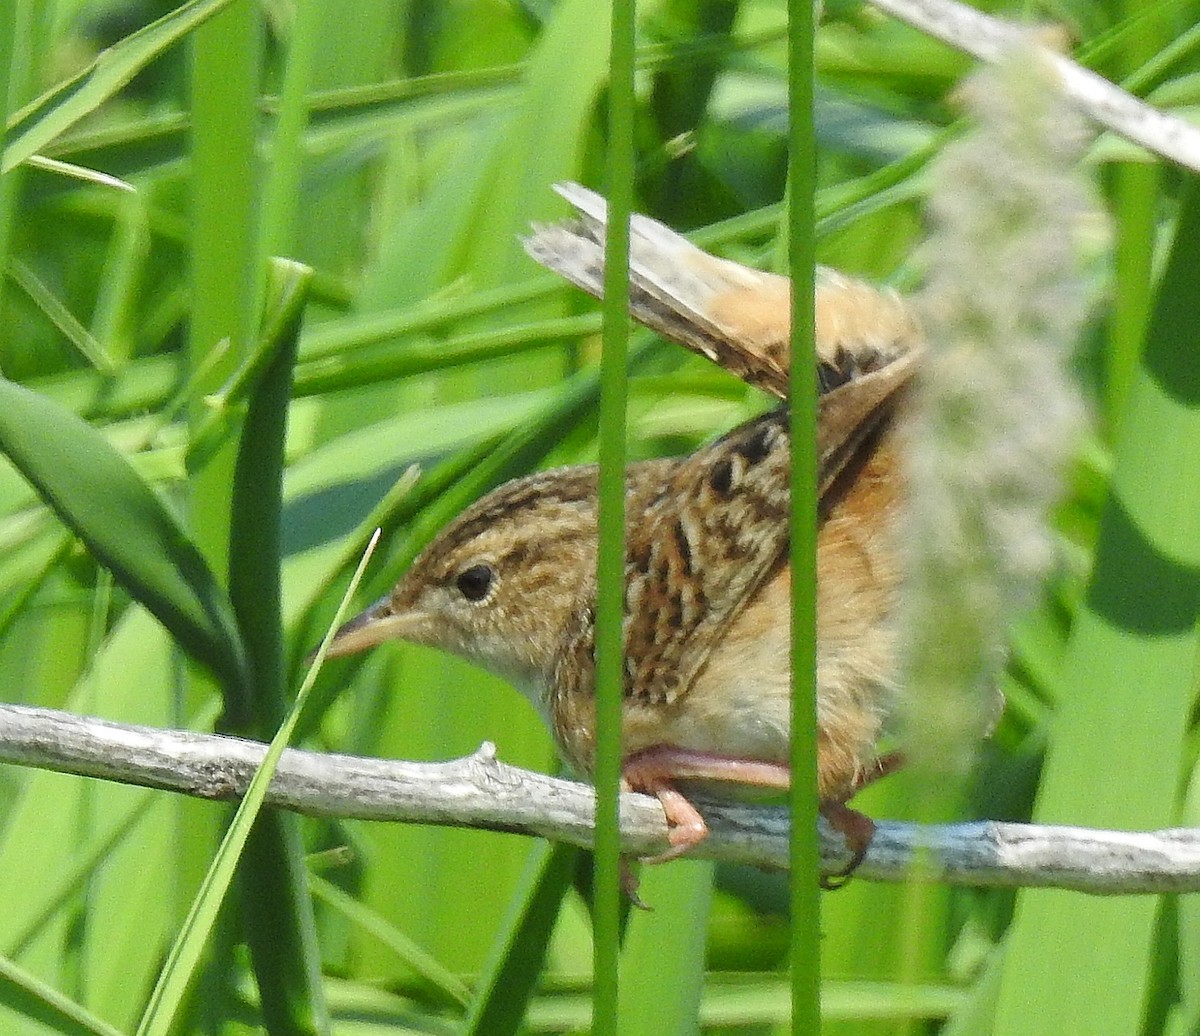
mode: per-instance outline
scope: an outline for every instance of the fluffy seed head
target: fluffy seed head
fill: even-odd
[[[1003,660],[1006,632],[1015,614],[1029,605],[1056,554],[1046,512],[1058,496],[1063,468],[1075,447],[1084,409],[1067,367],[1085,312],[1085,291],[1078,258],[1080,234],[1091,198],[1077,161],[1086,136],[1059,89],[1054,71],[1026,47],[972,78],[965,95],[978,124],[966,137],[945,150],[933,172],[928,286],[921,301],[931,347],[911,420],[909,524],[905,538],[909,571],[901,618],[905,660],[907,750],[916,763],[960,773],[970,764],[977,739],[995,719],[997,672]]]

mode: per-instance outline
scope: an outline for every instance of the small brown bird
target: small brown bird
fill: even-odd
[[[789,427],[780,409],[748,422],[688,457],[635,463],[628,467],[623,772],[628,787],[658,796],[669,821],[673,857],[706,837],[705,821],[678,786],[694,780],[784,789],[790,785],[789,569]],[[895,696],[892,609],[899,576],[891,540],[902,496],[895,453],[895,407],[912,377],[922,348],[918,324],[900,298],[823,269],[817,287],[819,513],[817,611],[818,789],[823,812],[861,858],[874,824],[844,804],[858,789],[893,766],[897,757],[876,758],[876,745]],[[584,466],[547,471],[508,483],[480,500],[440,533],[389,595],[337,631],[330,655],[347,655],[395,638],[449,650],[509,680],[527,695],[547,722],[566,761],[581,775],[591,775],[595,753],[594,618],[597,542],[597,468]],[[661,224],[635,215],[631,227],[631,309],[636,319],[781,399],[787,395],[789,364],[789,281],[706,254]],[[596,296],[602,295],[605,201],[577,184],[557,188],[580,213],[575,222],[539,227],[525,245],[532,256]]]

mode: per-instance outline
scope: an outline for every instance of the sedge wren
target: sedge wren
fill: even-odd
[[[790,437],[783,408],[749,421],[688,457],[631,463],[626,474],[624,778],[630,788],[658,796],[669,823],[673,857],[705,838],[705,821],[680,788],[694,781],[785,789],[790,785],[789,516]],[[894,696],[892,607],[899,577],[891,539],[901,500],[894,415],[922,351],[920,327],[900,298],[822,269],[816,295],[819,497],[817,624],[818,789],[822,811],[860,859],[875,828],[845,803],[862,785],[889,769],[896,757],[877,758],[875,748]],[[346,656],[394,637],[451,651],[507,679],[527,695],[548,724],[563,758],[581,776],[592,772],[595,745],[594,636],[597,542],[597,468],[579,465],[512,480],[483,498],[441,532],[389,595],[338,630],[329,654]],[[631,309],[635,319],[781,399],[787,395],[789,366],[789,280],[711,256],[656,221],[634,215],[631,226]],[[556,188],[579,211],[576,221],[536,228],[525,246],[532,257],[596,296],[602,294],[605,201],[577,184]]]

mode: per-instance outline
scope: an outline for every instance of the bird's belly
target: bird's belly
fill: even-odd
[[[785,567],[760,589],[723,634],[690,688],[669,703],[635,695],[626,699],[623,716],[623,753],[627,755],[660,745],[726,757],[784,764],[790,762],[790,571]],[[886,572],[883,591],[872,580],[880,566],[870,547],[835,516],[821,530],[825,561],[818,582],[818,656],[817,661],[818,791],[823,799],[849,794],[875,758],[877,740],[892,703],[894,637],[890,622],[891,580]],[[559,699],[552,724],[564,756],[579,773],[591,774],[594,748],[594,698],[589,694]]]
[[[786,568],[766,585],[730,627],[688,692],[670,706],[648,707],[627,703],[624,725],[625,754],[662,744],[729,757],[786,764],[791,760],[790,731],[791,707],[789,610],[790,574]],[[818,732],[818,784],[821,797],[835,797],[852,787],[874,758],[885,708],[886,663],[859,665],[875,652],[864,651],[864,643],[881,638],[872,616],[860,615],[857,623],[825,623],[819,635],[817,712]],[[821,619],[834,618],[837,612],[828,608]],[[886,657],[892,645],[880,644]]]
[[[787,623],[775,621],[760,626],[751,634],[746,624],[736,620],[714,651],[689,690],[678,701],[660,711],[657,721],[643,725],[638,722],[639,709],[629,709],[625,726],[629,736],[628,752],[655,743],[666,743],[702,752],[785,764],[790,758],[790,726],[791,696]]]

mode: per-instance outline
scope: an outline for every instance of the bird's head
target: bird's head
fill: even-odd
[[[543,705],[555,657],[565,629],[593,583],[596,554],[596,470],[589,466],[541,473],[509,483],[490,493],[448,525],[429,545],[390,593],[340,628],[331,642],[328,657],[347,656],[396,638],[454,653],[508,680]]]

